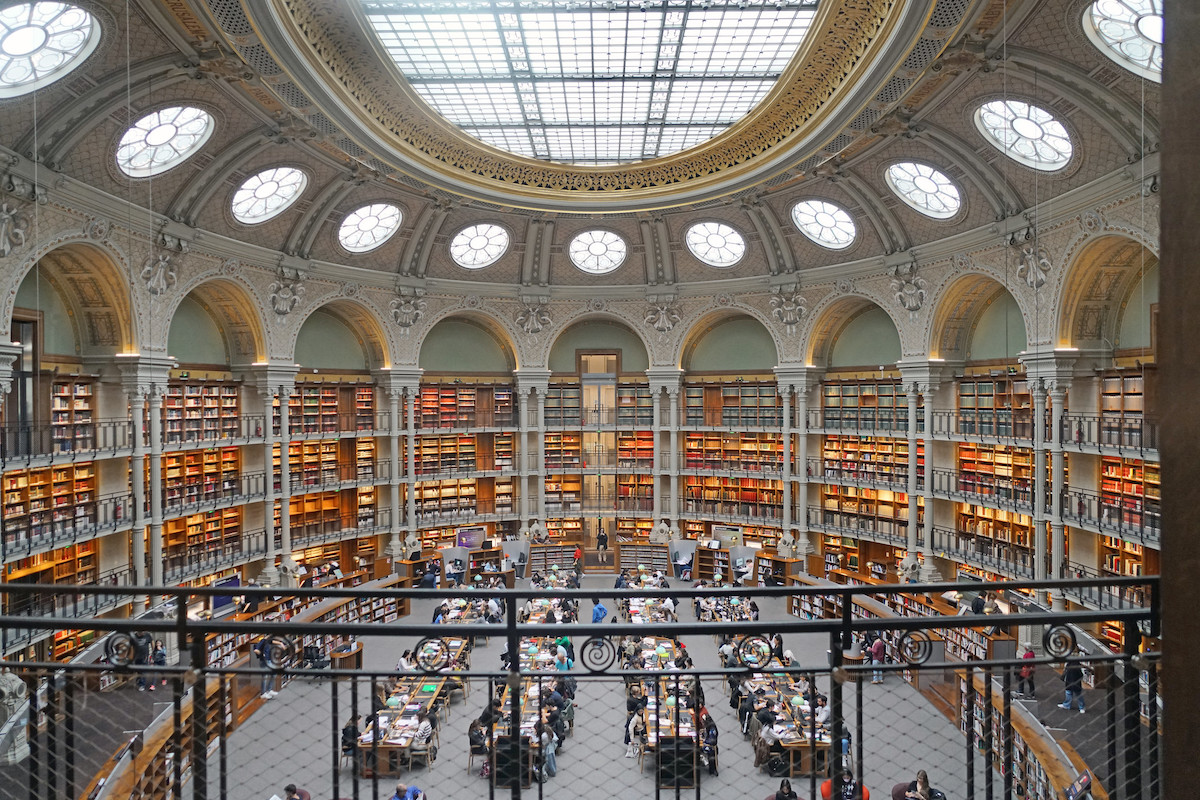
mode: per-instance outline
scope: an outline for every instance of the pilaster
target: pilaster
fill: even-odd
[[[264,413],[264,504],[263,513],[266,550],[265,565],[257,579],[260,584],[267,586],[290,584],[295,569],[290,547],[289,483],[288,444],[290,437],[287,414],[288,398],[294,390],[297,365],[290,363],[257,363],[248,368],[243,377],[258,393]],[[275,499],[281,500],[281,530],[282,570],[276,566],[277,551],[273,526]],[[277,494],[273,475],[274,448],[277,444],[280,448],[280,487]],[[274,400],[280,400],[280,426],[277,431],[274,422]]]
[[[783,424],[785,471],[783,484],[784,524],[781,548],[788,547],[794,557],[804,559],[817,551],[811,540],[808,527],[809,474],[808,470],[809,394],[820,385],[825,370],[816,367],[797,365],[782,365],[774,368],[777,390],[784,397]],[[799,510],[801,518],[796,520],[794,512],[797,497],[801,501]]]
[[[389,467],[388,497],[390,540],[385,551],[393,561],[404,559],[411,551],[420,551],[420,542],[410,516],[402,512],[400,488],[406,477],[413,474],[412,467],[401,462],[400,436],[408,437],[407,458],[413,458],[415,449],[415,429],[408,425],[406,416],[415,422],[414,412],[419,392],[419,385],[423,370],[419,368],[382,368],[373,372],[374,383],[385,400],[387,411],[387,432]],[[407,519],[409,527],[403,541],[401,532]],[[415,497],[410,485],[408,495]]]

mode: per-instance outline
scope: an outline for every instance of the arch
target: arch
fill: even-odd
[[[972,352],[973,337],[981,330],[981,320],[984,330],[997,312],[1008,316],[1008,339],[995,357],[1005,356],[1015,360],[1018,352],[1027,344],[1026,320],[1019,303],[1001,282],[991,275],[978,272],[971,272],[959,276],[939,292],[939,300],[933,316],[928,347],[930,357],[951,360],[964,360],[991,357]],[[1018,332],[1012,316],[1014,312],[1019,321],[1021,348],[1012,349],[1013,334]]]
[[[129,270],[122,255],[99,243],[79,240],[55,243],[39,256],[28,261],[20,274],[16,286],[20,285],[30,272],[39,271],[56,289],[76,327],[80,355],[106,355],[137,352],[139,340],[130,295]],[[7,298],[3,322],[6,330],[10,330],[16,291]]]
[[[250,289],[235,278],[205,276],[201,278],[179,295],[170,308],[167,317],[170,321],[169,333],[174,334],[175,319],[181,305],[187,300],[197,303],[212,319],[223,337],[229,365],[248,364],[267,360],[267,348],[260,310],[254,301]]]
[[[575,372],[577,368],[575,361],[575,350],[580,349],[615,349],[621,352],[621,371],[626,372],[643,372],[650,367],[650,349],[635,329],[622,320],[602,315],[596,315],[573,321],[556,336],[549,350],[547,365],[552,372]]]
[[[1158,257],[1141,242],[1122,234],[1103,234],[1084,244],[1069,263],[1061,291],[1061,303],[1057,322],[1058,346],[1086,348],[1116,349],[1124,306],[1147,272],[1158,265]]]
[[[725,313],[709,315],[693,326],[685,340],[680,356],[680,367],[687,372],[726,372],[730,371],[761,372],[773,370],[781,361],[776,343],[769,330],[761,320],[745,313]]]
[[[816,315],[809,334],[805,363],[817,366],[832,366],[834,349],[842,334],[857,319],[868,313],[872,314],[876,323],[882,322],[881,313],[891,324],[890,331],[895,337],[895,357],[890,357],[892,353],[890,338],[887,342],[889,349],[881,354],[889,357],[881,363],[890,364],[899,359],[902,351],[899,327],[896,321],[886,309],[872,299],[861,295],[845,295],[824,306]],[[881,364],[879,357],[868,362],[874,367]]]
[[[514,371],[517,366],[515,353],[506,335],[488,320],[471,315],[458,314],[441,319],[428,330],[421,342],[418,364],[427,373],[493,373]]]
[[[387,343],[387,337],[378,317],[372,309],[353,299],[337,298],[308,310],[298,322],[293,339],[293,357],[297,356],[301,335],[315,314],[324,314],[347,328],[361,349],[364,362],[354,368],[371,370],[392,366]],[[346,363],[340,359],[328,364],[301,364],[305,367],[311,366],[332,369],[348,369]],[[330,358],[337,358],[330,353]]]
[[[41,316],[41,353],[52,356],[77,356],[80,351],[80,334],[75,316],[70,311],[64,299],[64,292],[51,277],[41,270],[32,270],[26,274],[17,291],[15,308],[36,310]]]

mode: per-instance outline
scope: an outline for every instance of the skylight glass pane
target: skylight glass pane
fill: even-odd
[[[774,84],[804,39],[816,10],[816,0],[793,0],[772,6],[740,7],[737,0],[720,0],[698,7],[647,8],[614,0],[465,1],[451,5],[423,5],[413,0],[361,0],[366,15],[384,48],[415,90],[442,116],[488,144],[523,156],[579,164],[625,163],[667,155],[701,144],[749,113]]]

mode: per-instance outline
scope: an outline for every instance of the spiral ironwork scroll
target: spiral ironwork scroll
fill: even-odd
[[[751,634],[741,639],[737,646],[737,655],[741,664],[749,668],[762,667],[766,666],[770,660],[772,649],[770,642],[763,636]]]
[[[907,663],[913,665],[925,664],[931,657],[933,653],[933,644],[927,632],[922,630],[913,630],[904,632],[897,644],[897,654]]]
[[[131,634],[119,631],[110,634],[105,641],[105,658],[110,664],[120,667],[132,665],[134,649]]]
[[[428,637],[419,641],[414,649],[416,666],[427,672],[435,672],[447,666],[451,660],[451,648],[445,640],[437,637]]]
[[[601,673],[606,671],[614,665],[618,656],[618,650],[615,644],[606,637],[589,637],[579,650],[580,662],[583,667],[593,673]]]
[[[259,648],[263,654],[267,668],[274,670],[281,670],[286,668],[296,660],[299,650],[296,643],[292,638],[277,634],[269,634],[259,644]]]
[[[1043,635],[1043,647],[1047,655],[1057,658],[1065,658],[1075,652],[1077,645],[1077,639],[1073,630],[1068,625],[1060,624],[1050,626]]]

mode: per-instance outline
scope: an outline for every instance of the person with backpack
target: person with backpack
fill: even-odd
[[[1022,666],[1019,671],[1019,677],[1017,686],[1018,690],[1017,694],[1030,699],[1036,699],[1034,680],[1035,666],[1031,663]],[[1023,653],[1021,657],[1024,660],[1030,660],[1035,658],[1035,654],[1029,641],[1023,644]]]
[[[132,664],[139,666],[144,666],[150,664],[152,639],[149,634],[143,631],[134,631],[131,638],[132,648]],[[155,690],[153,678],[147,679],[147,672],[138,672],[137,685],[139,691]]]
[[[886,645],[882,636],[880,636],[873,641],[870,647],[869,651],[872,663],[875,668],[873,671],[872,684],[880,684],[884,683],[884,679],[883,670],[879,668],[885,663],[886,655]]]

